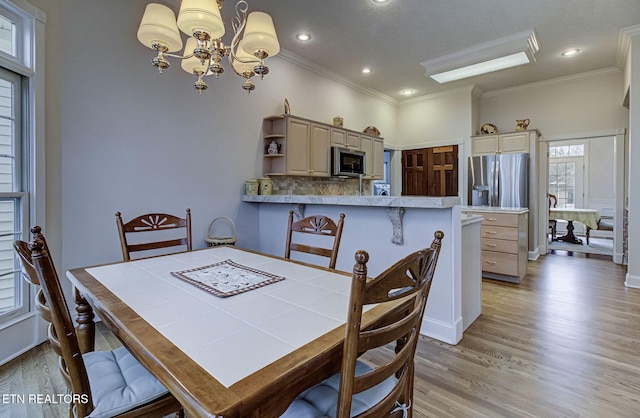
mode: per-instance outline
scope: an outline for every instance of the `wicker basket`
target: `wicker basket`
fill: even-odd
[[[205,239],[209,247],[219,246],[224,245],[235,245],[237,240],[236,233],[236,228],[234,222],[230,219],[226,217],[217,217],[210,223],[208,233]],[[213,235],[213,228],[215,223],[221,221],[230,224],[232,230],[233,236],[219,236]]]

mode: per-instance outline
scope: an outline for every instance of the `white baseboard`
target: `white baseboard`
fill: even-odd
[[[420,333],[428,337],[436,339],[455,346],[462,338],[463,331],[462,326],[462,319],[461,317],[452,324],[447,323],[431,318],[424,316]]]
[[[529,251],[528,254],[528,260],[534,261],[538,259],[540,256],[540,252],[539,248],[537,248],[533,251]]]
[[[631,275],[627,272],[625,283],[626,287],[635,288],[639,288],[640,290],[640,276]]]

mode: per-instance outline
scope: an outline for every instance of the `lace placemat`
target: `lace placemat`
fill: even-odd
[[[171,274],[208,292],[219,297],[228,297],[284,280],[284,277],[278,276],[256,269],[238,264],[229,259],[224,261],[210,265],[177,272],[171,272]]]

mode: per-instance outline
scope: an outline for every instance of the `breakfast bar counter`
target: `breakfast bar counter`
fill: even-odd
[[[274,203],[308,204],[329,205],[352,206],[387,207],[438,208],[450,208],[456,205],[460,205],[460,199],[457,197],[419,197],[397,196],[353,196],[331,195],[243,195],[243,202]]]
[[[460,199],[456,197],[361,196],[280,195],[244,195],[242,199],[238,224],[247,229],[246,233],[256,238],[238,244],[257,251],[280,256],[284,254],[288,218],[290,210],[294,210],[296,220],[318,213],[337,220],[341,213],[345,214],[344,225],[336,269],[351,272],[355,263],[354,255],[357,250],[365,250],[369,253],[368,274],[372,278],[412,252],[429,246],[435,231],[440,230],[444,232],[442,247],[421,330],[423,334],[450,344],[457,344],[462,337],[463,331],[480,314],[479,309],[473,309],[473,317],[463,318],[463,288],[470,279],[474,281],[474,301],[479,300],[481,288],[479,268],[476,276],[463,278],[466,263],[475,263],[479,266],[479,254],[463,254],[463,241],[477,243],[464,248],[480,248],[479,228],[462,227],[481,220],[462,216]],[[326,259],[312,255],[295,253],[295,259],[322,266],[327,266]]]

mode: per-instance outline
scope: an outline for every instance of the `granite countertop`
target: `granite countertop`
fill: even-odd
[[[471,224],[481,222],[484,220],[484,217],[480,215],[475,215],[463,214],[461,218],[461,222],[462,226],[470,225]]]
[[[485,206],[464,206],[460,209],[464,212],[466,211],[477,212],[492,212],[496,213],[496,212],[520,214],[529,212],[529,208],[515,207],[507,207]]]
[[[461,203],[459,197],[423,197],[401,196],[340,196],[318,195],[243,195],[241,199],[245,202],[262,203],[280,203],[303,204],[331,205],[344,206],[392,207],[417,208],[431,208],[440,209],[453,207]]]

